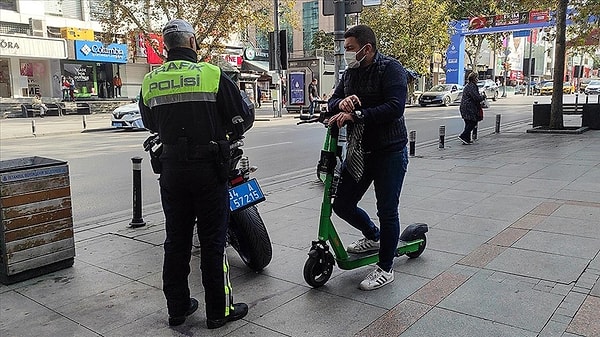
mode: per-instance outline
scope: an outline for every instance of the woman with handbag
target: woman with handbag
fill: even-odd
[[[482,105],[485,101],[485,97],[480,94],[477,84],[478,80],[478,74],[475,72],[471,72],[468,76],[468,82],[464,88],[460,106],[460,112],[465,124],[463,132],[459,135],[459,139],[466,145],[472,144],[471,134],[474,128],[476,128],[478,121],[483,120],[483,114]]]

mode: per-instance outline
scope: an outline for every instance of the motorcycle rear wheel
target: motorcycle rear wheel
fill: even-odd
[[[252,206],[235,212],[230,215],[229,230],[228,229],[229,242],[233,248],[237,251],[244,263],[251,269],[255,271],[260,271],[266,267],[270,262],[272,258],[272,245],[266,228],[256,206]]]

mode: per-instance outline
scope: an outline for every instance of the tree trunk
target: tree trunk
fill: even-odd
[[[556,21],[556,36],[554,57],[553,88],[550,121],[550,129],[563,129],[564,125],[562,109],[563,101],[563,86],[565,70],[566,42],[566,16],[568,0],[557,0]]]

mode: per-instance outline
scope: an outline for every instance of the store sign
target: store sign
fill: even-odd
[[[127,63],[127,53],[128,55],[127,45],[123,44],[114,44],[105,45],[100,42],[94,41],[85,41],[75,40],[75,52],[77,60],[114,63]]]
[[[247,47],[244,51],[244,59],[245,59],[249,61],[268,61],[269,59],[269,50],[267,49],[256,49],[251,47]]]
[[[227,55],[223,55],[223,58],[231,65],[240,68],[243,62],[243,57],[239,55],[225,54]]]
[[[66,41],[62,39],[42,38],[29,36],[27,37],[20,37],[12,35],[4,35],[0,34],[0,56],[7,56],[30,57],[56,59],[67,59],[67,50]]]

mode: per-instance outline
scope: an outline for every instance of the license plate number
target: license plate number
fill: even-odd
[[[118,127],[122,126],[122,123],[118,122],[112,122],[112,126],[114,127]]]
[[[230,210],[234,211],[246,208],[256,204],[265,200],[264,195],[256,179],[252,179],[248,181],[239,185],[233,187],[229,189],[230,206]]]
[[[429,99],[424,99],[421,101],[426,102],[431,102],[431,100]]]

